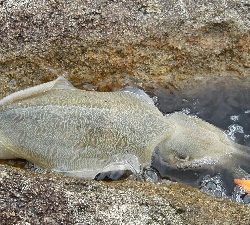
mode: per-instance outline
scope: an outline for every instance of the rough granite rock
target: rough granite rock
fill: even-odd
[[[86,181],[57,175],[45,174],[36,174],[17,168],[4,165],[0,165],[0,220],[2,225],[17,224],[76,224],[80,225],[95,224],[133,224],[137,225],[156,224],[171,224],[175,225],[180,224],[240,224],[242,225],[250,223],[250,208],[245,205],[241,205],[221,199],[214,199],[189,186],[174,183],[172,184],[154,184],[131,181],[109,182]]]
[[[0,96],[7,94],[28,86],[32,86],[53,79],[59,75],[64,75],[79,88],[106,90],[118,88],[126,84],[138,84],[145,87],[153,87],[158,85],[168,88],[180,88],[203,77],[220,76],[234,76],[241,77],[250,75],[250,5],[248,0],[211,0],[169,0],[127,0],[119,1],[107,0],[81,1],[47,0],[42,2],[38,0],[22,0],[18,1],[6,0],[0,0]]]

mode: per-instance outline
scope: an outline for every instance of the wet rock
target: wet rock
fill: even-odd
[[[201,186],[200,190],[201,189],[204,192],[216,197],[226,197],[226,191],[224,186],[223,183],[221,176],[219,174],[213,177],[212,177],[209,175],[206,176],[202,179],[200,187]]]
[[[243,201],[244,203],[249,204],[250,202],[250,195],[248,194],[244,196]]]
[[[160,182],[161,180],[160,173],[159,175],[158,171],[151,167],[147,168],[145,168],[143,172],[143,179],[148,182],[154,182],[152,183]]]
[[[0,218],[1,224],[74,224],[78,223],[89,224],[249,224],[250,220],[249,215],[250,211],[249,207],[221,199],[216,199],[206,195],[195,189],[185,185],[173,183],[167,184],[152,184],[144,182],[129,181],[109,182],[86,181],[52,174],[39,174],[6,165],[0,165]]]
[[[247,203],[243,201],[245,200],[244,199],[247,195],[245,191],[240,187],[239,186],[235,186],[234,190],[232,194],[232,199],[237,202],[242,203]],[[247,201],[248,196],[246,199]]]

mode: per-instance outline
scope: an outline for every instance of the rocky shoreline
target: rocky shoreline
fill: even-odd
[[[169,89],[177,89],[192,85],[203,78],[223,76],[246,77],[250,75],[250,23],[249,19],[250,13],[248,1],[238,1],[234,0],[226,1],[221,0],[205,1],[186,1],[172,0],[167,2],[163,0],[89,1],[84,2],[80,0],[74,2],[56,1],[17,1],[3,0],[0,5],[0,95],[2,96],[22,88],[51,80],[60,75],[64,75],[76,86],[80,88],[108,91],[119,88],[127,84],[136,84],[148,89],[159,86]]]

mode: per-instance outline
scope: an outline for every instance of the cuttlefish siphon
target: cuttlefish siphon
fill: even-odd
[[[215,164],[229,170],[235,166],[234,162],[243,158],[248,159],[248,150],[244,147],[234,143],[219,129],[200,119],[179,113],[174,113],[165,117],[157,108],[149,97],[142,90],[134,91],[129,90],[113,92],[101,92],[80,90],[74,87],[63,76],[55,80],[11,94],[0,101],[0,158],[4,159],[17,158],[22,158],[32,162],[36,165],[54,171],[62,172],[69,175],[93,179],[98,174],[111,171],[129,170],[136,174],[140,174],[143,168],[150,166],[153,152],[157,152],[161,158],[163,167],[157,168],[164,177],[164,166],[178,170],[184,170],[188,168],[207,168]]]

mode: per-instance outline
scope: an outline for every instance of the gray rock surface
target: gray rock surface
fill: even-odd
[[[106,182],[88,181],[49,174],[36,174],[17,168],[4,165],[0,165],[0,220],[2,225],[13,224],[103,224],[171,224],[175,225],[180,224],[249,224],[250,220],[249,215],[250,211],[249,207],[220,199],[215,199],[200,192],[196,189],[184,185],[176,184],[154,184],[131,181],[125,181],[105,183]]]

